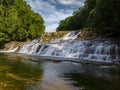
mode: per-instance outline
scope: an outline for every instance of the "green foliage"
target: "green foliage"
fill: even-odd
[[[91,10],[95,7],[96,1],[97,0],[86,0],[85,3],[84,7],[80,7],[77,11],[74,12],[72,16],[69,17],[64,20],[61,20],[58,27],[57,26],[57,31],[66,30],[77,30],[82,28],[86,26],[87,26],[87,19]]]
[[[44,33],[45,28],[44,23],[44,22],[43,18],[39,14],[32,11],[29,5],[26,4],[25,0],[0,0],[0,42],[6,42],[16,40],[14,41],[19,41],[23,40],[32,39],[37,37]]]
[[[120,7],[119,3],[120,5],[120,0],[97,0],[96,7],[91,11],[89,16],[88,21],[89,28],[95,32],[101,35],[105,35],[107,37],[120,37],[120,30],[119,32],[120,26]]]
[[[97,34],[98,35],[105,37],[120,37],[120,29],[119,31],[120,27],[120,0],[86,0],[83,7],[79,8],[78,11],[77,11],[72,14],[74,15],[69,17],[64,20],[60,21],[59,25],[57,29],[57,31],[62,30],[75,30],[83,28],[89,28],[92,32]]]

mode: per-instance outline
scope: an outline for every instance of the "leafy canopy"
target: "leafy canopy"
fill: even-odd
[[[88,19],[88,25],[91,30],[101,35],[105,35],[105,37],[120,37],[120,7],[119,3],[120,5],[120,0],[97,0],[96,6],[90,13]]]
[[[81,29],[86,26],[87,26],[87,21],[90,11],[95,7],[96,1],[97,0],[86,0],[84,4],[84,7],[80,7],[77,11],[73,12],[73,15],[69,17],[68,16],[65,20],[61,20],[59,24],[59,25],[56,30],[59,31],[64,30],[62,31],[67,30],[76,30]]]
[[[84,6],[79,8],[79,9],[72,14],[74,15],[67,18],[64,20],[60,21],[58,28],[57,26],[57,31],[64,30],[75,30],[83,28],[90,28],[88,29],[92,31],[92,32],[97,34],[98,35],[105,37],[120,37],[120,0],[86,0]]]
[[[44,23],[44,21],[40,14],[36,13],[32,11],[30,6],[24,1],[26,0],[0,0],[0,42],[6,42],[15,40],[16,41],[20,41],[30,39],[36,38],[37,37],[44,33],[45,28]]]

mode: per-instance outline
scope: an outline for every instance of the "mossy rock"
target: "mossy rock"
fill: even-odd
[[[46,33],[45,34],[43,40],[43,42],[51,42],[49,41],[54,40],[60,38],[61,38],[69,32],[67,31],[57,31],[59,32]]]

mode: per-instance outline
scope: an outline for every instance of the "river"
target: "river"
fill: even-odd
[[[4,54],[0,53],[0,90],[120,90],[120,70],[119,66],[108,66],[98,65],[86,64],[82,64],[74,62],[63,61],[51,60],[40,59],[23,55],[17,54],[8,53]]]

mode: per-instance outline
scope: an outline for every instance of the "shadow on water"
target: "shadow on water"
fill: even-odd
[[[37,82],[41,80],[42,74],[42,70],[40,68],[41,66],[40,65],[36,65],[28,62],[24,62],[22,61],[22,57],[16,56],[12,56],[8,55],[0,54],[0,90],[32,90],[30,89],[35,90],[33,89],[32,89]]]
[[[84,68],[85,71],[83,72],[69,73],[65,73],[63,77],[68,79],[68,80],[72,82],[73,81],[72,85],[76,87],[80,87],[80,90],[120,90],[120,69],[112,68],[107,68],[109,67],[105,68],[97,68],[97,66],[95,70],[90,68],[91,67],[87,67],[87,69]]]

